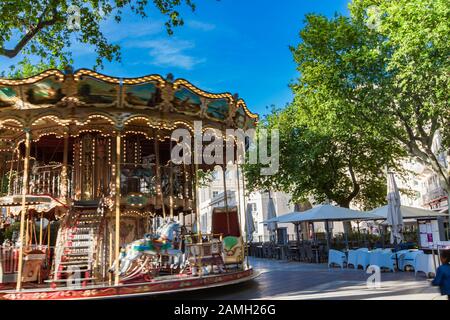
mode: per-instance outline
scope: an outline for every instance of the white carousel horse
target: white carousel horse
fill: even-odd
[[[116,263],[119,263],[120,269],[120,275],[124,275],[129,269],[132,263],[143,256],[168,256],[174,260],[170,268],[175,268],[181,264],[182,251],[174,248],[173,247],[174,234],[179,235],[180,233],[180,223],[173,221],[169,221],[168,223],[164,224],[156,231],[156,235],[146,234],[143,239],[137,240],[127,245],[125,249],[122,249],[121,254],[117,262],[117,259],[108,271],[114,272]]]

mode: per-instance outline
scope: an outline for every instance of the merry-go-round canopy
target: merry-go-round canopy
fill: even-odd
[[[76,135],[85,130],[104,130],[108,127],[119,128],[132,132],[149,130],[143,134],[150,134],[151,130],[172,130],[181,126],[192,129],[195,121],[202,121],[202,127],[222,130],[239,128],[245,130],[255,128],[259,117],[248,110],[244,101],[237,94],[223,93],[211,93],[200,89],[185,79],[174,79],[171,74],[165,77],[158,75],[151,75],[135,78],[124,78],[108,76],[88,69],[80,69],[74,72],[69,67],[69,71],[48,70],[38,75],[23,79],[0,79],[0,150],[11,150],[8,142],[23,139],[23,128],[32,128],[33,140],[48,134],[64,135],[68,130],[70,135]]]

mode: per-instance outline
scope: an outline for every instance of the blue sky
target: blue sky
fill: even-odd
[[[154,10],[150,9],[148,18],[142,19],[127,13],[120,24],[110,21],[105,21],[102,30],[112,42],[120,44],[122,48],[122,62],[105,63],[105,68],[101,72],[112,76],[133,77],[156,73],[164,75],[171,72],[177,77],[185,78],[202,89],[213,92],[225,92],[238,93],[247,103],[252,111],[262,115],[268,112],[267,107],[271,105],[282,107],[293,99],[288,84],[298,76],[288,45],[296,45],[301,41],[298,35],[303,23],[304,15],[313,12],[333,16],[336,12],[348,15],[347,0],[203,0],[196,0],[197,9],[194,13],[189,10],[182,10],[185,26],[175,29],[174,36],[168,36],[163,25],[163,17]],[[93,48],[84,45],[73,44],[74,68],[90,68],[96,63]],[[0,71],[12,64],[12,60],[0,56]]]

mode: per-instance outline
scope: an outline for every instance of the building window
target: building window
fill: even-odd
[[[219,192],[217,191],[213,191],[212,194],[212,198],[216,198],[218,196]]]

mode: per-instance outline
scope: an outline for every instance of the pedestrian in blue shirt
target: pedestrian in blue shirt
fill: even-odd
[[[450,259],[450,250],[445,250],[447,251],[442,251],[440,257],[442,264],[437,270],[435,279],[432,281],[432,285],[435,286],[439,286],[441,291],[442,296],[443,295],[447,295],[447,296],[450,301],[450,263],[449,265]]]

